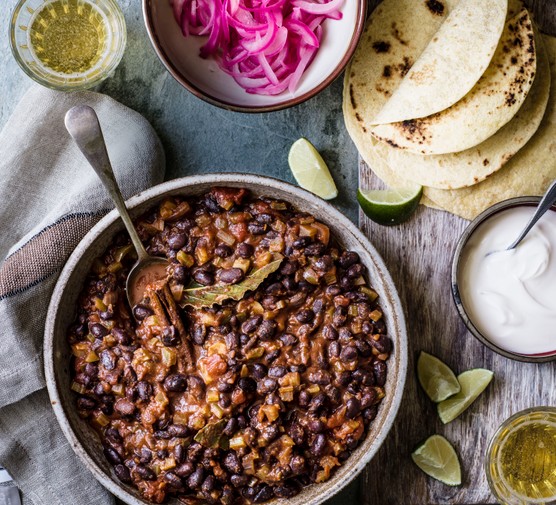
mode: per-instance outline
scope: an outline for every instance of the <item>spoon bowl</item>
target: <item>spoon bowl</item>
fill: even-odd
[[[133,224],[115,177],[109,158],[98,117],[92,107],[80,105],[74,107],[67,112],[65,118],[65,126],[79,148],[99,177],[113,201],[129,234],[138,258],[128,275],[126,283],[126,291],[129,304],[132,309],[143,297],[146,286],[166,277],[166,267],[170,264],[165,258],[150,256],[145,249]]]

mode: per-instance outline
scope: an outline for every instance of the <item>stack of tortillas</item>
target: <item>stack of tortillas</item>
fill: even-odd
[[[384,0],[372,14],[345,77],[343,107],[346,126],[362,157],[374,172],[389,186],[397,188],[420,184],[424,187],[422,203],[471,219],[496,202],[515,196],[543,194],[556,175],[556,39],[538,34],[526,9],[517,0]]]

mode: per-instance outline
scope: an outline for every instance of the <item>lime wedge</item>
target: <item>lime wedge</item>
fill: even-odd
[[[440,435],[433,435],[427,439],[424,443],[413,452],[411,456],[415,464],[424,472],[428,475],[450,486],[456,486],[461,484],[461,469],[457,454],[450,442]]]
[[[418,359],[417,368],[418,379],[425,392],[433,402],[440,402],[459,392],[461,388],[459,383],[454,373],[446,364],[436,357],[427,353],[422,351]]]
[[[494,374],[489,370],[477,368],[464,372],[457,377],[461,387],[461,391],[450,398],[445,400],[438,404],[438,413],[441,420],[444,424],[451,422],[470,406],[473,402],[485,389],[491,381]]]
[[[363,211],[370,219],[379,224],[386,225],[396,225],[401,223],[408,219],[417,208],[422,196],[422,186],[413,186],[415,187],[381,190],[370,190],[364,191],[359,188],[357,198]]]
[[[317,150],[309,141],[304,138],[300,138],[291,147],[289,153],[288,160],[290,168],[298,184],[303,188],[326,200],[334,199],[338,194],[336,186],[328,168],[325,162]]]

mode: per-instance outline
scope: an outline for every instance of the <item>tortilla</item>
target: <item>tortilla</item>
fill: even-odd
[[[474,218],[487,208],[500,201],[510,198],[520,196],[542,195],[556,177],[556,99],[556,38],[544,35],[536,41],[540,51],[543,40],[550,65],[551,77],[550,94],[553,99],[548,101],[546,112],[536,133],[526,145],[500,170],[484,181],[471,187],[453,190],[444,190],[425,188],[425,195],[436,205],[452,213],[470,220]],[[383,181],[393,187],[402,187],[407,185],[407,181],[391,170],[385,160],[373,149],[368,149],[363,157],[366,162]],[[354,129],[355,133],[360,135],[361,129]],[[350,127],[353,131],[354,121]]]
[[[489,138],[512,119],[521,107],[530,90],[536,72],[536,61],[533,26],[527,10],[523,10],[507,22],[499,44],[490,65],[470,92],[461,100],[447,109],[429,117],[371,127],[370,130],[376,138],[393,146],[420,154],[441,154],[459,152],[475,146]]]
[[[495,52],[503,30],[508,6],[508,0],[462,0],[455,6],[425,49],[407,73],[390,98],[376,116],[366,116],[366,120],[371,124],[384,124],[426,117],[446,109],[462,99],[475,85],[486,70]],[[418,13],[412,12],[414,19],[411,24],[415,29],[410,33],[413,37],[421,29],[429,31],[427,19],[421,19]],[[395,13],[394,22],[405,15],[403,11],[405,6],[400,5]],[[426,5],[435,5],[438,0],[429,0]]]
[[[538,46],[537,74],[532,87],[524,103],[514,118],[493,136],[477,146],[461,152],[441,155],[423,156],[394,148],[383,142],[373,147],[364,143],[357,143],[360,152],[370,148],[376,149],[392,168],[405,178],[426,186],[441,189],[455,189],[470,186],[478,183],[503,167],[530,139],[538,129],[546,109],[550,91],[550,70],[545,50],[541,42]]]
[[[344,92],[349,98],[347,107],[344,107],[344,113],[356,116],[359,121],[374,117],[386,103],[409,69],[423,52],[446,18],[455,0],[384,0],[373,12],[367,23],[359,45],[346,72]]]

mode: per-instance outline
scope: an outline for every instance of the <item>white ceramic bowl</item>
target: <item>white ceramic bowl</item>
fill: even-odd
[[[215,60],[199,58],[199,50],[206,38],[192,36],[184,38],[180,28],[175,20],[169,0],[143,0],[143,11],[145,23],[151,42],[159,58],[174,78],[187,89],[198,97],[210,103],[227,109],[245,112],[264,112],[282,109],[298,104],[310,98],[324,89],[338,77],[349,61],[354,52],[362,32],[366,15],[366,0],[346,0],[342,8],[343,16],[342,20],[326,20],[324,25],[324,37],[315,58],[304,74],[295,93],[285,92],[276,96],[253,95],[248,93],[236,83],[232,77],[220,70]]]
[[[255,195],[264,195],[292,202],[299,210],[309,212],[328,225],[335,236],[344,247],[358,252],[369,273],[370,282],[379,295],[389,335],[393,343],[393,350],[389,359],[385,398],[381,402],[378,413],[364,441],[326,483],[310,485],[292,499],[273,500],[273,505],[317,505],[328,499],[352,481],[378,451],[391,427],[399,408],[405,383],[407,364],[407,340],[404,316],[397,292],[384,263],[375,249],[355,225],[332,206],[314,195],[290,184],[266,177],[251,175],[224,174],[193,176],[175,180],[156,186],[130,199],[127,204],[133,216],[137,216],[151,208],[169,195],[189,195],[202,194],[214,186],[245,187]],[[85,236],[68,260],[59,278],[50,303],[46,322],[44,352],[46,381],[52,405],[60,425],[70,444],[86,466],[107,489],[130,505],[153,505],[140,497],[136,489],[121,483],[114,475],[112,467],[104,456],[100,441],[91,427],[78,416],[74,396],[71,390],[70,350],[66,340],[66,332],[74,317],[79,294],[84,284],[85,277],[95,258],[103,253],[117,233],[123,230],[123,225],[116,212],[112,211]],[[169,504],[178,505],[178,501],[174,499]],[[384,483],[386,487],[388,476],[384,475]]]

